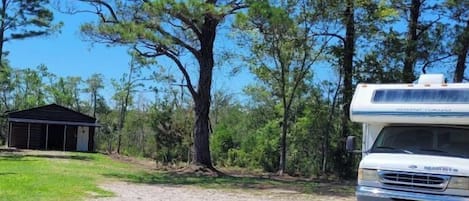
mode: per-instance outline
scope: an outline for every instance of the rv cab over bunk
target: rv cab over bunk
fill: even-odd
[[[363,123],[362,141],[362,159],[359,166],[356,193],[358,201],[426,200],[430,201],[469,200],[469,83],[446,83],[443,75],[436,74],[432,75],[422,75],[415,83],[399,84],[358,84],[351,103],[350,112],[351,121]],[[351,135],[347,140],[347,149],[350,151],[354,150],[354,139]]]

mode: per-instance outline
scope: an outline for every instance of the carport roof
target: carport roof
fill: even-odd
[[[24,110],[6,113],[8,121],[15,122],[35,123],[54,124],[74,125],[93,126],[100,126],[96,123],[96,119],[90,116],[56,104],[47,105],[38,107]]]

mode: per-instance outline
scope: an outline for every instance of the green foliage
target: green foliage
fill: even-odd
[[[42,105],[46,104],[46,99],[47,95],[45,89],[46,85],[44,82],[43,78],[46,78],[51,75],[47,72],[47,68],[44,66],[38,66],[37,70],[29,69],[17,69],[13,71],[10,75],[10,82],[14,87],[11,93],[13,101],[8,103],[12,104],[11,109],[25,109]]]
[[[0,152],[0,172],[2,172],[2,181],[0,184],[0,195],[3,200],[32,200],[79,200],[89,196],[90,191],[98,197],[112,196],[112,193],[105,191],[98,187],[98,184],[106,179],[104,175],[115,174],[119,172],[135,172],[135,169],[128,165],[117,162],[103,155],[98,154],[51,152],[52,153],[30,152],[8,153]]]
[[[47,6],[49,2],[48,0],[6,0],[6,7],[0,7],[0,13],[6,13],[2,17],[2,24],[4,24],[3,31],[9,33],[4,35],[3,41],[6,41],[16,39],[21,39],[43,35],[52,33],[62,26],[62,23],[57,24],[53,24],[54,17],[52,11],[51,12]]]
[[[246,17],[238,16],[238,20],[237,24],[239,29],[251,31],[244,33],[251,40],[245,46],[250,48],[253,54],[246,59],[249,63],[251,72],[264,84],[266,90],[270,92],[281,103],[277,106],[279,114],[283,117],[281,123],[282,129],[278,131],[281,133],[280,154],[280,173],[285,172],[286,155],[284,154],[288,147],[287,142],[287,135],[291,126],[292,107],[296,102],[300,94],[304,93],[307,87],[307,80],[312,78],[312,67],[322,53],[323,49],[314,50],[310,47],[316,45],[316,38],[309,37],[311,26],[309,19],[303,18],[307,14],[305,5],[299,6],[297,4],[301,5],[302,1],[282,1],[277,4],[266,1],[259,1],[251,4]],[[269,169],[273,165],[264,165]]]
[[[60,77],[55,83],[51,83],[51,85],[46,87],[52,97],[51,102],[67,107],[80,111],[80,105],[79,101],[80,97],[79,98],[81,89],[80,85],[82,81],[80,77],[68,77],[64,78]]]
[[[263,127],[258,130],[252,137],[253,139],[243,143],[242,147],[248,151],[246,152],[252,154],[252,163],[257,167],[262,167],[266,171],[273,172],[278,170],[279,158],[279,151],[280,127],[279,129],[280,121],[272,120]]]
[[[48,8],[49,0],[4,0],[2,4],[0,4],[0,43],[0,60],[3,63],[2,57],[4,54],[3,46],[5,42],[9,41],[29,38],[52,34],[59,30],[63,25],[61,22],[57,24],[53,23],[54,19],[53,12]]]
[[[235,166],[254,169],[258,169],[259,168],[271,172],[275,171],[278,167],[278,145],[280,134],[279,125],[279,121],[272,121],[263,127],[257,130],[251,130],[243,131],[247,125],[240,120],[240,122],[233,122],[227,125],[219,125],[213,135],[212,134],[211,144],[216,164],[223,166]],[[242,115],[246,118],[247,113]]]
[[[274,172],[279,169],[282,137],[287,140],[286,150],[288,161],[284,172],[292,175],[315,176],[351,173],[356,167],[343,161],[354,161],[343,150],[344,134],[360,136],[360,125],[348,122],[346,107],[355,84],[360,82],[379,83],[394,83],[403,80],[403,68],[407,57],[416,58],[411,65],[414,72],[430,69],[441,72],[452,71],[456,54],[467,65],[468,11],[469,6],[465,0],[423,1],[417,23],[417,39],[409,40],[408,15],[411,1],[359,0],[340,0],[320,1],[302,0],[220,1],[216,4],[196,0],[124,1],[93,1],[102,17],[98,22],[85,24],[80,28],[85,37],[96,42],[134,47],[131,53],[133,58],[129,72],[112,81],[112,97],[104,96],[105,80],[103,75],[94,74],[88,78],[62,77],[50,73],[44,65],[34,69],[18,69],[10,66],[5,58],[1,61],[3,69],[0,73],[0,111],[24,109],[54,102],[97,117],[102,127],[97,131],[97,150],[113,152],[117,150],[126,155],[149,157],[166,164],[189,162],[192,154],[195,116],[198,98],[206,97],[205,104],[210,103],[209,111],[211,155],[216,166],[235,166]],[[10,0],[15,9],[3,9],[7,13],[1,20],[17,25],[6,30],[5,41],[53,33],[60,24],[54,26],[52,13],[47,8],[45,0],[24,1]],[[257,79],[243,90],[243,101],[239,101],[227,90],[210,90],[213,77],[207,77],[218,64],[213,60],[222,55],[214,41],[225,41],[227,33],[236,39],[240,50],[222,58],[234,58],[239,66],[245,66]],[[141,80],[157,80],[152,88],[155,98],[151,101],[139,97],[139,91],[144,90]],[[165,56],[180,65],[178,69],[189,74],[180,79],[165,62],[157,63],[158,56]],[[155,72],[148,77],[140,72],[141,66],[158,66]],[[228,32],[218,32],[217,27],[225,21],[235,23]],[[200,72],[197,82],[205,78],[200,87],[190,82],[194,72]],[[5,142],[6,124],[2,122],[0,141]],[[352,65],[349,73],[344,72],[346,60]],[[112,10],[107,10],[105,2],[111,2]],[[351,58],[343,58],[347,51],[351,51]],[[199,65],[188,65],[193,58]],[[180,80],[181,89],[173,86]],[[28,22],[27,26],[19,26],[21,22]],[[415,51],[405,52],[415,45]],[[18,11],[18,19],[11,18]],[[318,77],[327,73],[328,77]]]
[[[154,131],[154,134],[156,150],[154,157],[157,161],[160,161],[166,163],[174,162],[178,156],[179,152],[177,151],[179,146],[182,144],[182,133],[175,129],[179,128],[173,128],[174,124],[174,117],[173,110],[172,106],[168,104],[164,104],[161,108],[155,107],[151,108],[151,114],[150,118],[151,126]],[[178,161],[182,161],[179,158]]]
[[[134,50],[140,57],[139,62],[149,57],[152,61],[155,57],[164,56],[173,61],[183,76],[195,104],[195,115],[198,120],[195,124],[194,143],[194,163],[212,167],[209,145],[209,132],[206,127],[209,123],[210,95],[213,70],[215,63],[214,46],[218,27],[226,17],[235,13],[244,7],[243,2],[233,1],[224,2],[191,0],[187,1],[166,0],[160,1],[133,1],[123,3],[119,1],[110,4],[106,1],[99,0],[97,1],[82,1],[95,6],[97,14],[101,17],[101,21],[95,24],[87,23],[82,28],[82,32],[93,41],[115,45],[132,45]],[[199,74],[197,89],[193,86],[191,76],[181,60],[187,51],[198,64],[197,70]],[[118,145],[119,152],[121,139],[119,134]],[[102,11],[102,7],[106,8],[105,14]]]
[[[224,125],[218,125],[214,133],[211,137],[211,149],[213,153],[213,159],[216,165],[225,166],[224,162],[228,159],[229,152],[233,150],[233,148],[239,147],[234,140],[234,136],[236,136],[236,129],[231,129],[228,125],[222,124]]]

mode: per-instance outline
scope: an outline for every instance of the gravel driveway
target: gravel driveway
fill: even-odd
[[[354,201],[357,200],[353,197],[330,196],[316,195],[302,194],[295,191],[288,191],[279,189],[259,190],[222,189],[207,189],[191,186],[161,185],[138,184],[125,182],[111,182],[99,186],[104,189],[115,193],[116,197],[92,199],[89,201],[130,201],[134,200],[143,201],[221,201],[324,201],[328,200],[339,201]]]

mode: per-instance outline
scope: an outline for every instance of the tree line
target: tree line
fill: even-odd
[[[113,104],[101,94],[103,77],[97,74],[84,81],[80,78],[61,78],[51,74],[43,65],[35,70],[22,70],[10,68],[6,60],[2,58],[2,111],[23,108],[45,103],[55,102],[97,117],[102,125],[98,135],[98,146],[100,150],[114,151],[123,154],[151,157],[162,163],[186,162],[210,169],[219,166],[236,166],[294,175],[308,176],[333,174],[342,177],[352,177],[356,162],[355,158],[346,153],[343,146],[345,137],[352,134],[360,136],[360,126],[349,122],[349,109],[354,87],[358,82],[388,83],[401,82],[412,83],[420,73],[443,72],[454,82],[464,82],[469,44],[469,2],[462,0],[331,0],[303,0],[261,1],[239,0],[230,1],[216,0],[196,1],[158,0],[125,1],[81,0],[67,4],[54,3],[60,11],[76,15],[83,12],[96,14],[96,21],[83,24],[80,29],[85,39],[98,43],[129,47],[132,58],[128,72],[120,79],[113,82]],[[61,23],[54,23],[52,13],[44,6],[49,2],[37,0],[34,4],[26,4],[20,0],[6,0],[2,7],[3,13],[1,29],[2,44],[16,37],[4,37],[13,31],[25,31],[18,40],[53,32]],[[248,69],[255,77],[255,83],[244,88],[245,101],[240,101],[228,91],[216,90],[211,85],[216,67],[229,68],[234,72]],[[42,22],[25,25],[15,22],[6,5],[24,6],[32,11],[22,19],[29,22]],[[140,95],[141,86],[144,81],[164,84],[152,89],[155,96],[152,100]],[[170,76],[159,73],[168,68],[156,62],[163,57],[177,67],[178,72]],[[140,73],[142,68],[152,68],[156,72],[151,76]],[[44,32],[37,31],[32,34],[19,26],[30,28],[35,26]],[[334,76],[323,78],[317,75],[325,71],[334,72]],[[83,93],[89,94],[89,101],[83,100]]]

